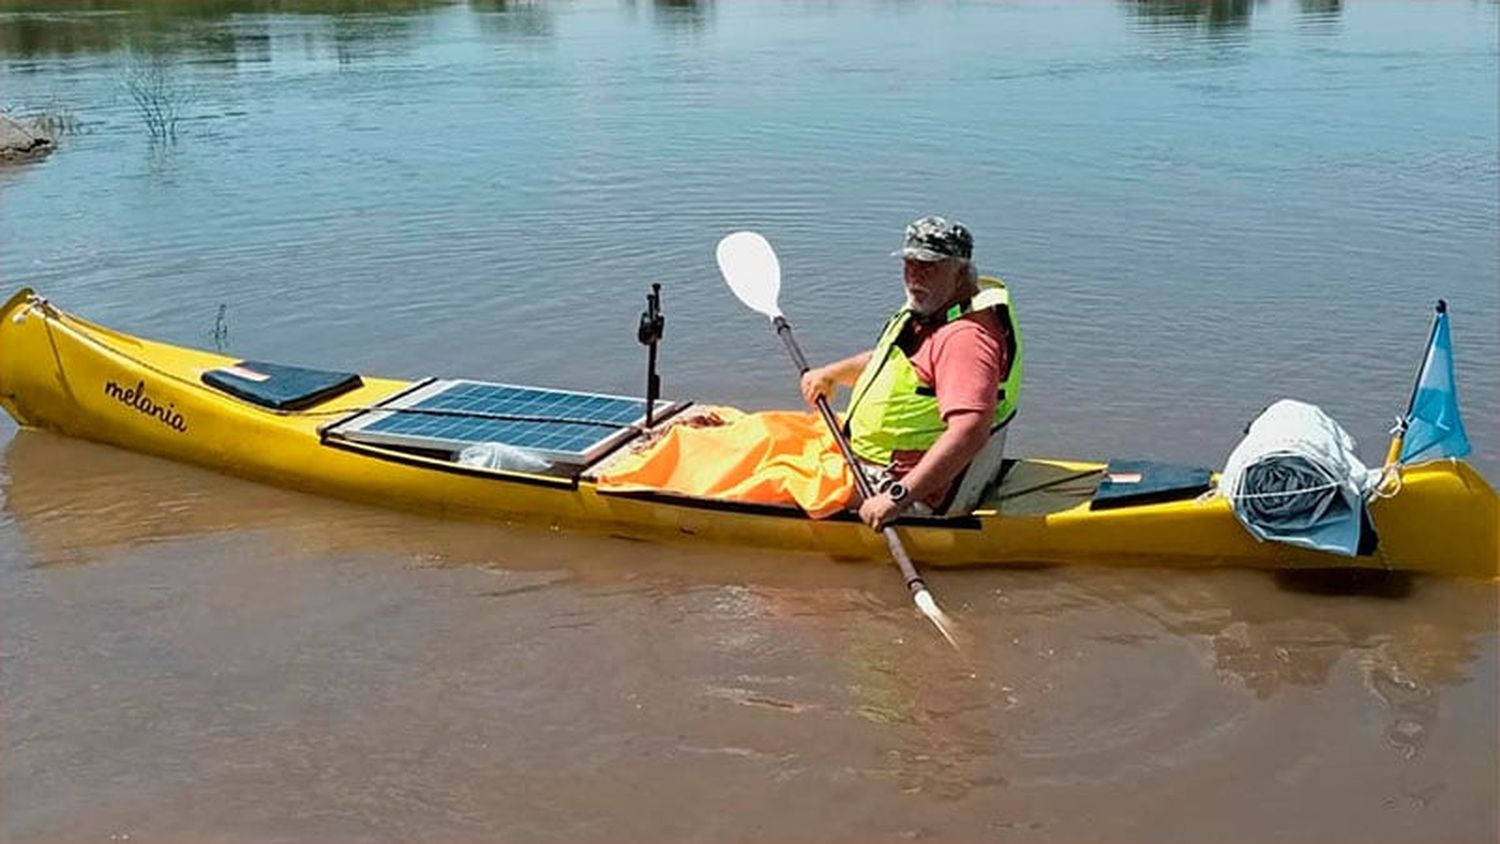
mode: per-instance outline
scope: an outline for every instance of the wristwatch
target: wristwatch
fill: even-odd
[[[909,496],[909,491],[901,482],[893,482],[887,487],[885,491],[894,503],[900,506],[904,509],[908,502]]]

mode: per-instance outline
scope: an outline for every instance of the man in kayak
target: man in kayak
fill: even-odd
[[[999,473],[1005,427],[1016,411],[1021,377],[1021,343],[1004,282],[979,277],[972,261],[973,237],[962,223],[928,215],[907,226],[902,249],[893,254],[903,258],[906,303],[890,318],[872,350],[808,371],[800,382],[803,396],[811,404],[820,396],[831,398],[839,384],[853,388],[844,421],[854,453],[866,465],[880,493],[860,505],[860,518],[876,530],[905,512],[922,515],[967,512]]]

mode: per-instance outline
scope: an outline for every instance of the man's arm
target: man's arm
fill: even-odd
[[[923,501],[947,489],[955,479],[983,448],[989,439],[991,416],[978,411],[958,411],[947,418],[947,428],[932,448],[925,452],[917,464],[902,480],[912,501]]]
[[[971,410],[954,412],[947,418],[947,428],[932,447],[925,452],[917,464],[901,481],[908,491],[907,502],[922,501],[946,489],[987,443],[992,414]],[[882,492],[864,503],[859,510],[862,520],[877,530],[898,516],[901,508],[887,493]]]
[[[801,377],[801,390],[804,398],[809,405],[815,405],[817,397],[821,396],[831,400],[838,385],[853,386],[872,356],[874,350],[868,350],[842,360],[811,369]]]
[[[941,497],[956,478],[987,443],[998,397],[996,387],[1007,364],[1006,353],[1000,334],[984,330],[977,317],[972,317],[963,324],[949,326],[942,336],[933,338],[932,377],[946,429],[901,481],[909,492],[908,502],[923,501]],[[900,509],[887,494],[880,494],[860,508],[862,520],[876,528],[896,517]]]

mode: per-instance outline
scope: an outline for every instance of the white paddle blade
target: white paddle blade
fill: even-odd
[[[779,261],[768,241],[758,233],[750,231],[738,231],[723,237],[718,244],[716,252],[717,262],[726,282],[735,294],[746,306],[773,319],[782,316],[778,303],[781,277]]]
[[[915,593],[914,600],[921,613],[931,621],[948,643],[956,650],[962,650],[954,634],[952,622],[938,605],[929,591],[924,588]]]

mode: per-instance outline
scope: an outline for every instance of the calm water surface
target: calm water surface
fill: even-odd
[[[760,228],[782,253],[787,309],[813,357],[844,356],[870,341],[897,297],[892,250],[907,219],[938,210],[972,225],[982,268],[1013,281],[1028,344],[1027,403],[1010,440],[1020,453],[1221,463],[1249,418],[1283,395],[1317,402],[1355,433],[1372,463],[1407,395],[1435,297],[1452,303],[1462,396],[1480,470],[1500,480],[1500,316],[1497,3],[1190,2],[953,4],[354,2],[0,2],[0,106],[70,115],[79,127],[44,164],[0,172],[0,276],[110,326],[206,347],[223,304],[232,354],[406,376],[445,374],[630,392],[643,380],[634,324],[649,282],[664,283],[668,322],[663,374],[669,394],[763,408],[793,403],[795,384],[773,335],[721,289],[712,244],[730,228]],[[1497,841],[1497,593],[1492,583],[1372,581],[1352,595],[1256,573],[1072,570],[939,573],[931,580],[968,640],[956,656],[915,620],[891,571],[794,554],[650,544],[513,526],[454,524],[346,505],[37,432],[21,432],[0,420],[0,828],[5,839],[800,839]],[[178,107],[175,141],[151,138],[131,86]]]

